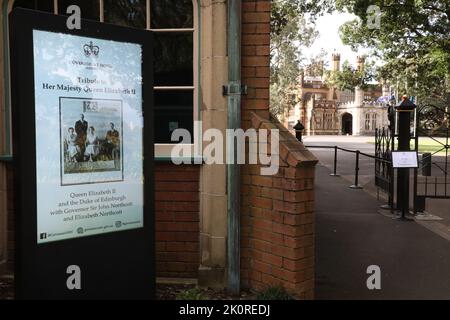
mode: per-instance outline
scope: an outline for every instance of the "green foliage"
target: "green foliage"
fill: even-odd
[[[176,300],[182,300],[193,301],[206,300],[208,299],[206,295],[199,289],[197,288],[193,288],[195,289],[190,289],[179,293],[177,296]]]
[[[299,48],[303,45],[309,46],[316,38],[317,33],[312,25],[304,18],[302,14],[294,9],[290,0],[275,0],[272,6],[271,31],[271,44],[270,48],[271,58],[272,81],[280,84],[291,83],[296,80],[300,70],[301,52]]]
[[[285,288],[281,287],[271,287],[264,291],[259,293],[256,298],[258,300],[267,300],[276,301],[291,300],[295,300],[286,290]]]
[[[295,106],[295,101],[292,97],[293,93],[293,87],[296,83],[300,72],[300,68],[302,57],[300,48],[303,46],[309,46],[317,36],[314,26],[310,20],[306,19],[303,13],[305,9],[305,2],[310,4],[316,1],[309,1],[275,0],[272,4],[271,29],[271,43],[270,47],[271,61],[271,107],[273,114],[281,114]]]
[[[448,99],[450,88],[449,84],[450,70],[450,0],[405,0],[401,1],[387,0],[338,0],[336,4],[339,9],[351,12],[358,16],[357,20],[347,23],[341,27],[340,32],[343,42],[356,50],[365,47],[373,48],[372,55],[381,59],[385,64],[377,70],[378,78],[383,78],[399,88],[400,94],[405,93],[418,96],[421,101],[429,99]],[[368,19],[367,8],[371,5],[378,5],[382,11],[380,28],[370,29],[367,23]]]
[[[348,61],[344,61],[344,62],[340,71],[327,71],[326,82],[329,87],[334,87],[342,91],[347,90],[354,91],[356,87],[358,87],[364,90],[368,89],[370,81],[374,80],[373,68],[373,64],[367,63],[365,66],[364,70],[354,69]]]

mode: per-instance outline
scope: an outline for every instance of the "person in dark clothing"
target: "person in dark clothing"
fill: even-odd
[[[393,131],[395,128],[395,118],[396,116],[395,111],[396,113],[394,106],[390,106],[389,105],[388,110],[389,130]]]
[[[300,122],[300,119],[297,124],[294,127],[294,128],[296,132],[296,137],[298,140],[298,141],[302,142],[302,140],[303,130],[305,129],[304,125]]]
[[[110,156],[112,160],[116,160],[119,156],[120,146],[120,135],[118,131],[116,130],[115,125],[114,123],[110,123],[111,128],[112,129],[107,132],[106,141],[106,146],[108,151],[108,155]]]
[[[84,155],[86,148],[86,142],[89,124],[85,119],[84,113],[80,115],[80,120],[78,120],[75,124],[75,131],[78,138],[77,144],[81,151],[80,154]]]

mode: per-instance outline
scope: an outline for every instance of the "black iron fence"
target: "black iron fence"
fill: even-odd
[[[450,166],[450,107],[443,108],[429,105],[418,108],[416,120],[415,133],[411,132],[411,140],[415,142],[415,149],[419,154],[420,139],[427,138],[432,140],[437,147],[435,153],[422,153],[418,168],[414,170],[413,196],[414,213],[424,212],[426,199],[450,199],[450,180],[449,176]],[[332,176],[338,176],[338,155],[339,151],[355,154],[354,184],[349,188],[358,189],[363,188],[359,185],[360,163],[361,156],[375,160],[375,184],[378,189],[386,193],[388,197],[388,206],[382,206],[393,211],[396,207],[395,203],[395,170],[392,163],[392,151],[396,150],[396,134],[389,128],[376,129],[375,140],[375,155],[368,154],[357,150],[351,150],[337,146],[306,146],[311,149],[334,149],[334,160]]]
[[[392,167],[392,162],[386,159],[381,158],[374,155],[369,154],[362,152],[359,150],[352,150],[344,148],[337,146],[321,146],[307,145],[306,148],[311,149],[334,149],[334,155],[333,172],[330,176],[339,176],[338,171],[338,152],[340,151],[348,153],[352,153],[355,154],[355,159],[354,180],[354,184],[349,187],[355,189],[362,189],[359,183],[360,163],[361,157],[365,157],[376,160],[378,162],[388,166]]]
[[[425,105],[418,108],[417,114],[415,142],[415,150],[419,152],[420,142],[420,138],[426,137],[435,144],[436,150],[432,153],[425,153],[422,157],[419,168],[414,171],[414,213],[421,212],[425,210],[426,199],[450,199],[450,180],[448,176],[450,160],[449,161],[450,139],[450,116],[449,107],[445,106]]]

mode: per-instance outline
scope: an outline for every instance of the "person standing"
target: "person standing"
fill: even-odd
[[[108,153],[112,160],[116,160],[119,156],[120,144],[120,135],[118,131],[116,130],[115,125],[114,123],[110,123],[110,128],[112,129],[108,131],[106,136]]]
[[[87,121],[85,121],[85,117],[83,113],[80,116],[80,120],[77,121],[75,125],[75,132],[78,138],[78,145],[82,154],[86,153],[85,152],[86,142],[87,137],[88,129],[89,126]]]
[[[99,154],[99,141],[94,127],[90,127],[89,129],[89,133],[87,134],[86,143],[85,155],[85,159],[90,162],[94,162]]]
[[[294,128],[296,132],[296,137],[299,142],[303,142],[302,139],[303,131],[305,128],[303,124],[302,124],[299,119],[297,123],[294,127]]]
[[[68,162],[72,163],[76,163],[80,153],[80,149],[77,143],[78,139],[77,135],[74,132],[74,128],[69,128],[68,130],[68,134],[66,140],[67,149],[68,157]]]

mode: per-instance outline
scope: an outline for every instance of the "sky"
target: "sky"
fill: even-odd
[[[346,22],[355,19],[357,16],[347,13],[340,13],[336,12],[334,13],[320,17],[317,22],[317,31],[319,32],[319,36],[311,47],[302,50],[305,57],[309,58],[320,53],[322,47],[328,54],[328,58],[327,62],[331,61],[331,54],[334,52],[341,54],[341,62],[347,60],[353,65],[355,65],[357,56],[365,53],[363,52],[356,53],[352,51],[350,47],[343,44],[339,36],[339,27]]]

